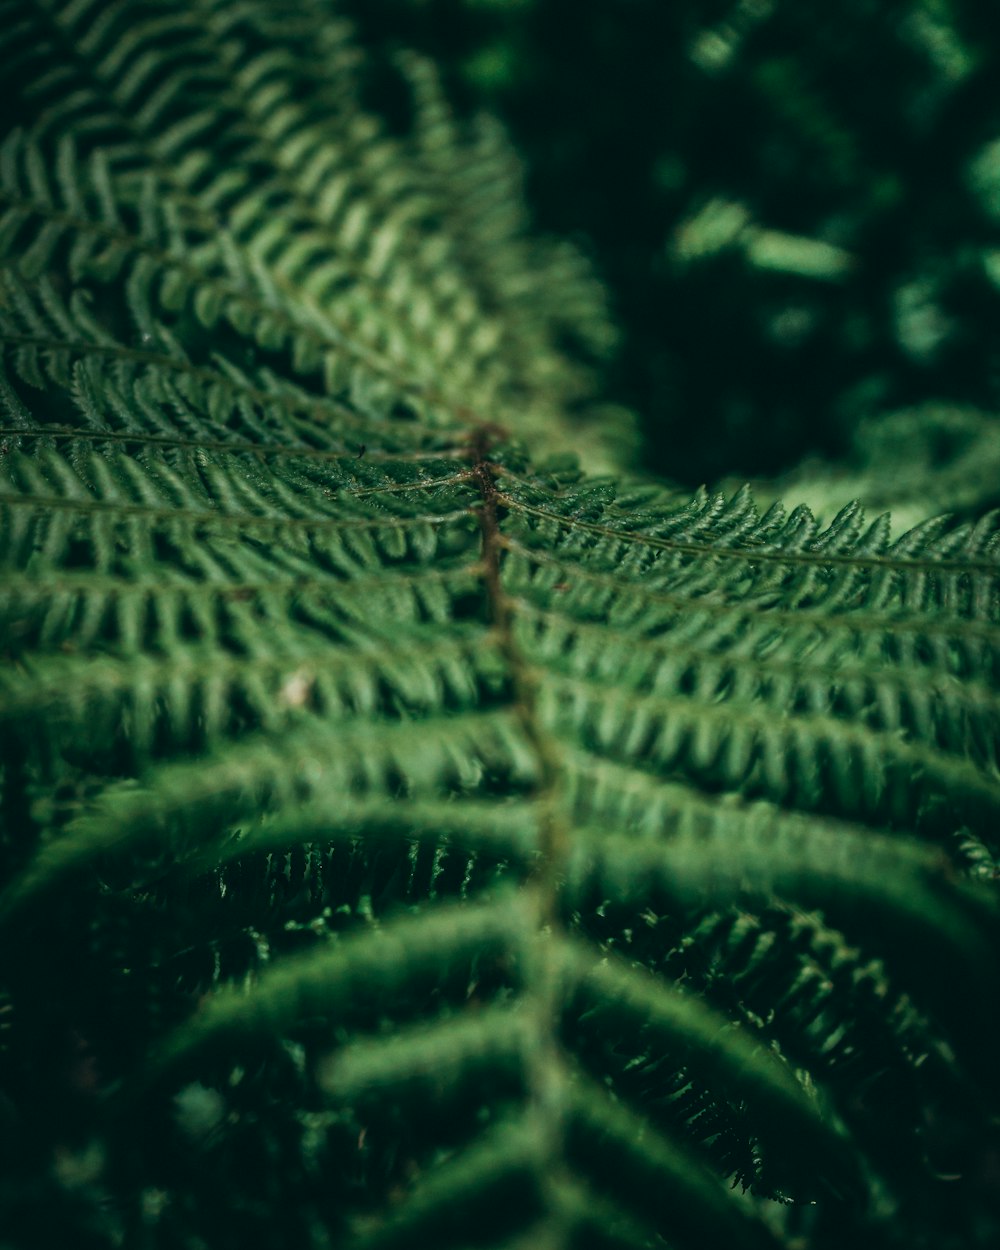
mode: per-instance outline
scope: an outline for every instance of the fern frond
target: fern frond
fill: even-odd
[[[230,1244],[255,1219],[265,1245],[609,1247],[802,1244],[767,1200],[817,1204],[813,1227],[918,1235],[932,1163],[954,1114],[979,1141],[995,1103],[996,900],[989,871],[1000,799],[1000,532],[995,519],[927,522],[899,536],[852,505],[822,527],[805,508],[759,510],[750,494],[693,496],[582,470],[560,451],[575,438],[596,469],[583,412],[589,370],[558,348],[567,319],[592,357],[612,345],[601,298],[574,253],[526,237],[515,162],[491,122],[455,123],[432,68],[404,53],[394,63],[406,115],[389,125],[361,105],[366,69],[346,25],[305,0],[288,16],[263,3],[201,0],[182,6],[15,0],[5,64],[27,119],[0,149],[0,620],[9,664],[1,676],[0,992],[11,1005],[0,1066],[21,1114],[43,1106],[32,1155],[56,1171],[69,1139],[95,1141],[94,1207],[135,1211],[154,1188],[164,1202],[147,1220],[164,1245]],[[35,1050],[79,1035],[98,1057],[97,1094],[59,1092]],[[62,1096],[79,1119],[63,1133]]]

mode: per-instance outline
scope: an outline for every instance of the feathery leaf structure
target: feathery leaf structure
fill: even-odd
[[[680,499],[657,486],[621,484],[550,456],[588,382],[556,345],[567,315],[594,352],[610,341],[600,301],[576,258],[527,241],[508,156],[486,123],[470,140],[451,120],[429,67],[404,55],[394,70],[410,98],[409,134],[394,134],[361,107],[366,75],[345,28],[312,3],[278,19],[265,4],[9,4],[7,67],[33,121],[7,138],[0,161],[0,398],[3,415],[2,556],[3,889],[2,1064],[31,1133],[25,1175],[70,1231],[96,1227],[102,1246],[136,1233],[158,1245],[235,1244],[252,1230],[271,1245],[792,1246],[796,1227],[766,1215],[767,1198],[806,1202],[818,1238],[828,1217],[907,1237],[940,1217],[923,1139],[957,1106],[975,1130],[990,1094],[996,916],[987,876],[999,797],[997,524],[929,522],[900,537],[848,507],[824,530],[804,510],[759,512],[748,493]],[[95,1057],[55,1083],[32,1055],[40,1037],[75,1038]],[[62,1144],[67,1101],[97,1161],[75,1181]]]

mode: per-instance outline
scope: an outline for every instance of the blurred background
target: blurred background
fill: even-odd
[[[758,494],[785,493],[827,512],[857,494],[873,507],[892,506],[903,522],[943,509],[970,514],[1000,503],[1000,40],[994,6],[977,0],[844,0],[832,7],[775,0],[349,0],[363,39],[386,64],[400,45],[423,51],[440,66],[450,98],[466,113],[486,109],[502,116],[525,163],[527,194],[539,228],[570,237],[594,264],[610,291],[622,335],[620,350],[599,374],[604,398],[635,410],[643,432],[637,464],[687,487],[757,479]]]

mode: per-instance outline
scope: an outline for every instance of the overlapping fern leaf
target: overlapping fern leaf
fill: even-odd
[[[3,730],[0,1061],[11,1141],[0,1198],[11,1246],[57,1237],[92,1246],[577,1247],[880,1245],[966,1246],[996,1231],[986,1170],[995,1093],[999,568],[996,523],[929,522],[900,537],[848,508],[822,531],[804,509],[758,511],[749,495],[687,498],[582,472],[560,446],[609,457],[586,413],[587,367],[612,342],[599,292],[574,254],[526,237],[513,162],[494,130],[455,127],[423,62],[366,67],[337,16],[321,5],[6,3],[5,80],[25,115],[0,154]],[[370,100],[393,97],[392,124],[377,121]]]

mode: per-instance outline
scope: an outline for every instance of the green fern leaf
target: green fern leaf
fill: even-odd
[[[684,499],[654,483],[621,482],[586,410],[590,373],[558,348],[568,322],[595,355],[612,345],[602,296],[575,253],[527,237],[515,162],[492,123],[456,123],[430,66],[405,54],[393,66],[409,117],[395,132],[363,107],[367,69],[344,24],[309,2],[286,16],[266,5],[15,2],[6,67],[28,118],[0,153],[0,527],[3,725],[0,1072],[27,1148],[0,1189],[16,1245],[31,1244],[18,1193],[49,1203],[60,1234],[101,1245],[440,1246],[825,1246],[843,1230],[927,1246],[948,1217],[933,1175],[953,1121],[977,1144],[995,1107],[996,899],[990,872],[999,795],[1000,533],[994,520],[926,523],[898,537],[851,505],[822,529],[806,509],[759,511],[749,492]],[[561,454],[571,438],[591,472]]]

